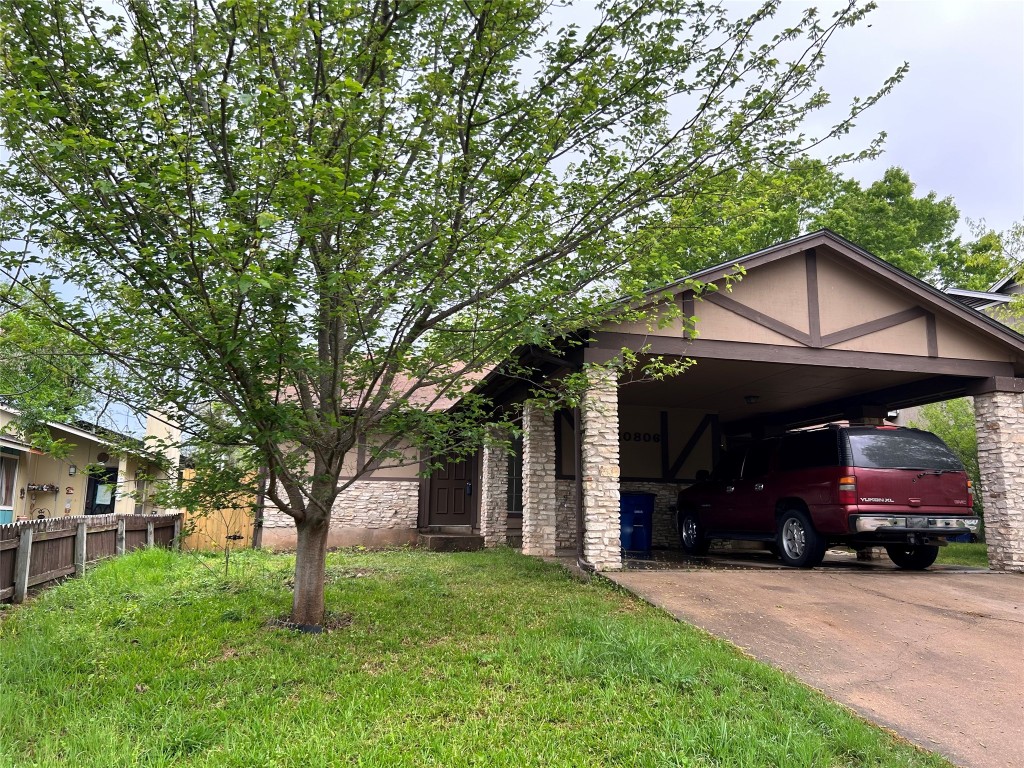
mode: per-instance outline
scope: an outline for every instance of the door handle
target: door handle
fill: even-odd
[[[762,491],[764,488],[764,484],[762,483],[755,483],[753,487],[754,491]]]
[[[734,492],[735,488],[735,487],[731,485],[727,485],[724,489],[726,493],[730,493]]]
[[[465,492],[466,496],[471,496],[472,494],[472,482],[467,482],[465,486]]]

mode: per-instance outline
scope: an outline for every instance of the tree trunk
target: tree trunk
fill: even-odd
[[[291,621],[298,625],[318,627],[322,624],[325,610],[324,597],[325,565],[329,527],[329,519],[314,521],[307,520],[297,523],[297,543],[292,616]]]

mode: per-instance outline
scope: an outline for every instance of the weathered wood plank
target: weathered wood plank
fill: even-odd
[[[67,566],[50,570],[32,577],[27,580],[27,585],[30,587],[76,573],[74,564]]]
[[[19,539],[15,538],[15,539],[0,541],[0,551],[4,551],[12,549],[16,549],[19,545]]]
[[[33,531],[30,527],[21,532],[15,566],[14,589],[12,597],[14,603],[22,603],[26,597],[29,584],[29,572],[31,561]]]
[[[89,530],[85,521],[80,521],[77,527],[77,534],[75,539],[74,562],[74,572],[77,577],[82,577],[85,573],[86,553]]]
[[[38,542],[52,540],[67,538],[72,538],[77,535],[77,526],[66,529],[43,531],[36,531],[34,534],[34,541]]]

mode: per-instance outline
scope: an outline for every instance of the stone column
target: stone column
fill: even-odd
[[[522,523],[523,553],[528,555],[553,557],[556,553],[556,495],[554,426],[553,415],[529,401],[523,407],[523,519]]]
[[[995,570],[1024,572],[1024,395],[1019,392],[993,391],[975,395],[974,401],[977,432],[978,454],[990,567]]]
[[[614,372],[596,368],[591,374],[590,382],[581,407],[583,436],[582,440],[584,537],[584,557],[599,570],[619,569],[621,564],[619,502],[619,428],[617,379]]]
[[[485,446],[482,451],[481,487],[479,524],[480,534],[484,539],[485,546],[490,547],[499,546],[507,544],[508,510],[508,491],[509,479],[508,472],[509,456],[507,450],[502,446]],[[499,439],[504,436],[492,427],[492,436]]]

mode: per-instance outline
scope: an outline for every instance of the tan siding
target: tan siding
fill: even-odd
[[[833,257],[818,258],[819,292],[821,311],[821,331],[823,335],[835,332],[896,313],[917,305],[908,298],[890,289],[880,279],[839,263]],[[849,348],[837,344],[840,349]]]
[[[978,332],[968,333],[949,320],[939,317],[937,321],[938,351],[940,357],[957,358],[979,360],[1012,361],[1013,357],[1007,348],[986,339],[980,338]]]
[[[732,293],[722,293],[766,315],[804,332],[809,331],[806,271],[806,260],[799,256],[767,264],[750,272],[738,283],[734,284]]]
[[[695,313],[698,318],[697,330],[699,339],[731,341],[789,346],[802,346],[800,343],[721,307],[705,301],[697,303]]]
[[[927,337],[927,321],[923,316],[902,324],[830,346],[830,349],[924,356],[928,356]]]

